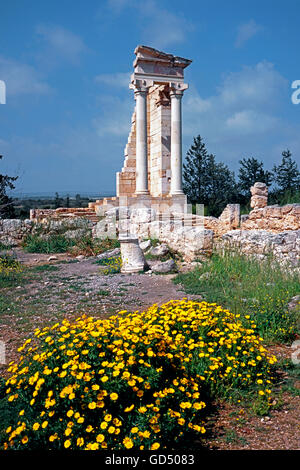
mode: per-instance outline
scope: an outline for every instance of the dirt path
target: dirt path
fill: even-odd
[[[15,358],[16,350],[25,339],[32,334],[35,328],[50,325],[65,318],[73,319],[85,313],[97,317],[106,317],[121,310],[136,311],[144,310],[155,303],[161,304],[172,299],[181,299],[186,297],[200,300],[201,296],[188,296],[177,286],[172,281],[174,274],[165,275],[135,274],[103,274],[107,270],[96,264],[97,258],[90,258],[79,260],[72,258],[65,254],[50,255],[25,253],[21,250],[15,250],[15,255],[28,269],[24,279],[13,289],[5,289],[4,294],[5,298],[0,305],[0,339],[6,343],[6,360],[9,361]]]

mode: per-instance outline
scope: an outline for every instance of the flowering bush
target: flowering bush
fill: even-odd
[[[0,256],[0,275],[6,277],[21,273],[23,270],[21,263],[17,261],[14,257],[8,254]]]
[[[11,363],[9,369],[11,375],[6,384],[6,398],[16,410],[16,420],[6,430],[6,438],[2,445],[4,449],[145,449],[174,448],[192,438],[205,435],[205,415],[208,402],[213,393],[225,394],[230,389],[254,386],[258,395],[267,400],[270,393],[270,370],[276,359],[268,355],[255,331],[255,326],[249,318],[249,327],[245,328],[239,321],[239,315],[234,315],[213,303],[184,301],[171,301],[159,307],[154,305],[144,312],[128,313],[124,311],[107,319],[96,319],[83,316],[72,322],[67,321],[36,331],[34,340],[28,339],[20,350],[23,354],[18,364]]]

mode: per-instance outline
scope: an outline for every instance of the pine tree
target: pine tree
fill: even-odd
[[[273,173],[267,170],[264,170],[262,161],[260,161],[253,157],[249,158],[244,158],[239,161],[240,165],[238,176],[239,179],[238,184],[238,189],[242,196],[248,197],[250,193],[250,187],[254,185],[255,182],[262,182],[269,186],[270,186],[273,178]]]
[[[17,176],[15,177],[0,174],[0,217],[3,218],[13,218],[15,214],[14,209],[12,198],[9,197],[6,192],[7,188],[11,189],[11,190],[15,189],[13,182],[17,180],[18,178]],[[1,156],[0,154],[0,161],[3,157],[2,154]]]
[[[273,170],[275,177],[274,179],[276,184],[277,184],[281,193],[288,191],[291,193],[295,193],[295,192],[300,190],[300,173],[296,161],[292,160],[292,154],[288,149],[282,152],[282,162],[279,166],[274,165]]]
[[[216,163],[214,155],[208,153],[205,145],[200,135],[198,135],[188,151],[186,157],[186,161],[183,165],[183,188],[188,197],[189,202],[193,204],[197,203],[204,204],[211,215],[219,215],[227,204],[234,201],[236,193],[236,188],[233,171],[232,173],[224,163]]]

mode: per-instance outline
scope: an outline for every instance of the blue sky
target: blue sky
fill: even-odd
[[[121,169],[134,104],[133,93],[128,87],[136,45],[143,44],[193,60],[185,74],[189,87],[183,98],[183,146],[184,156],[195,135],[201,134],[209,151],[236,172],[240,158],[253,156],[264,161],[265,167],[270,168],[281,160],[281,151],[289,147],[299,164],[300,146],[300,106],[292,103],[292,82],[300,79],[299,45],[300,0],[213,0],[209,1],[145,0],[75,0],[46,1],[16,0],[11,2],[1,2],[0,55],[0,79],[5,81],[7,90],[6,105],[0,105],[0,153],[5,157],[1,162],[1,172],[19,175],[16,192],[69,192],[115,193],[115,172]]]

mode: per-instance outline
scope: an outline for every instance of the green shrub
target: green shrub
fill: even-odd
[[[20,276],[24,269],[21,263],[13,256],[9,254],[4,255],[0,256],[0,288],[11,287],[15,284],[15,282],[19,280]]]
[[[250,315],[257,325],[261,336],[270,341],[290,341],[294,339],[297,332],[297,320],[295,315],[288,311],[288,301],[299,292],[299,275],[295,272],[284,270],[273,259],[259,260],[234,252],[225,252],[224,254],[214,253],[212,258],[190,272],[178,275],[174,281],[183,285],[187,293],[202,295],[208,302],[214,301],[236,313],[240,313],[242,318]]]
[[[143,313],[128,313],[124,311],[107,319],[95,319],[83,316],[72,322],[65,320],[52,326],[35,331],[35,340],[28,339],[19,350],[23,355],[18,363],[11,363],[9,369],[10,377],[6,383],[6,403],[15,410],[14,419],[11,415],[1,444],[4,449],[52,450],[69,449],[148,449],[190,447],[194,439],[204,438],[205,430],[205,419],[211,401],[216,395],[227,396],[235,389],[251,389],[253,394],[268,405],[272,401],[270,386],[272,365],[277,359],[267,354],[251,320],[243,327],[238,316],[216,305],[185,300],[171,301],[159,307],[155,304]]]
[[[64,235],[52,235],[46,238],[42,238],[41,236],[29,234],[24,240],[23,245],[25,251],[32,253],[48,253],[46,254],[55,253],[63,253],[69,250],[74,244],[74,240],[67,239]]]

